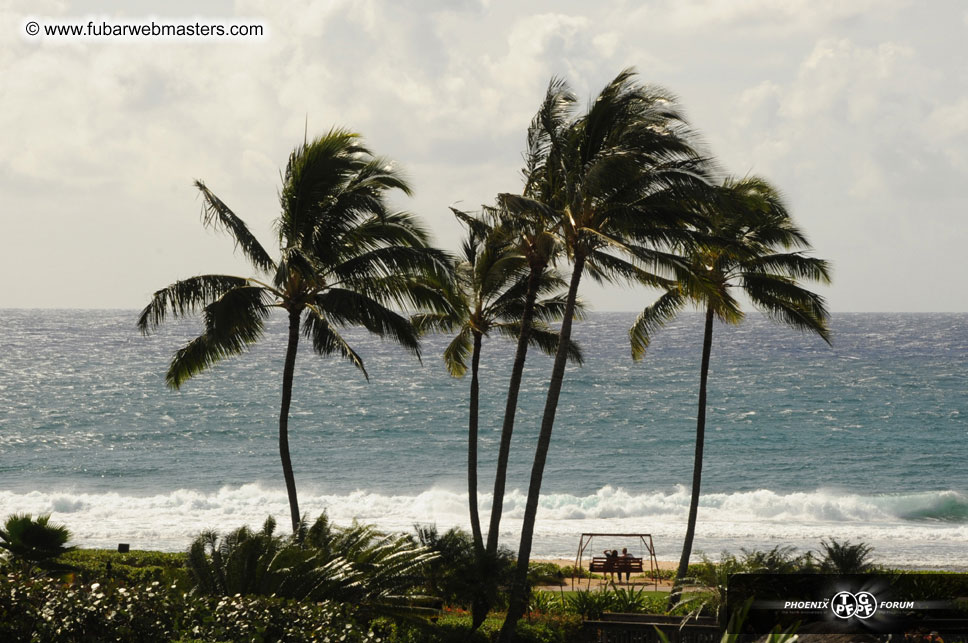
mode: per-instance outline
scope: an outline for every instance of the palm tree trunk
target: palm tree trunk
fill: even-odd
[[[527,576],[534,529],[544,469],[548,452],[567,361],[573,317],[577,293],[585,261],[585,256],[576,255],[559,336],[559,344],[556,353],[532,470],[515,573],[512,583],[507,616],[500,633],[499,642],[506,643],[513,641],[516,625],[525,612],[527,605]]]
[[[473,541],[475,548],[479,554],[485,553],[478,506],[478,435],[479,383],[478,374],[482,340],[481,332],[473,331],[472,373],[470,395],[469,423],[468,436],[468,469],[467,473],[470,519]]]
[[[682,552],[676,577],[677,582],[687,576],[696,525],[701,483],[703,456],[708,374],[712,340],[714,313],[712,307],[707,307],[705,323],[701,369],[694,462],[692,482],[690,507],[687,522],[687,528]]]
[[[518,399],[533,321],[533,312],[542,273],[545,268],[545,264],[531,266],[521,323],[521,329],[517,344],[508,390],[496,469],[493,497],[487,542],[487,554],[493,557],[497,551],[503,509],[509,453]]]
[[[279,447],[291,514],[292,527],[294,534],[298,529],[300,518],[297,496],[288,443],[288,421],[292,392],[293,376],[299,337],[300,310],[289,311],[289,332],[287,349],[283,374],[282,397],[279,421]]]

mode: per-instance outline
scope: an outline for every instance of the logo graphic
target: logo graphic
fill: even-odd
[[[876,598],[868,592],[863,591],[853,594],[847,591],[842,591],[835,595],[831,603],[831,609],[836,617],[843,619],[854,617],[861,619],[866,619],[872,616],[875,612],[877,607]]]

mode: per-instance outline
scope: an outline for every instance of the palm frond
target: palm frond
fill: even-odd
[[[795,280],[804,279],[815,281],[824,284],[829,284],[831,279],[831,271],[829,262],[817,258],[804,256],[801,252],[790,253],[767,254],[742,262],[742,267],[745,271],[778,274]]]
[[[421,336],[431,333],[449,332],[458,328],[460,324],[459,320],[450,314],[432,313],[419,313],[410,316],[410,321],[414,328]]]
[[[443,353],[443,359],[448,371],[452,377],[459,378],[465,376],[467,369],[467,359],[471,354],[472,348],[472,331],[469,327],[465,325],[446,347]]]
[[[330,288],[315,297],[312,303],[330,321],[343,326],[347,325],[362,326],[372,333],[383,338],[390,338],[420,358],[420,338],[409,319],[360,293],[340,288]]]
[[[554,356],[557,351],[560,339],[558,331],[552,329],[542,322],[535,321],[532,325],[529,335],[529,346],[537,348],[549,356]],[[499,323],[494,326],[499,333],[510,339],[516,339],[520,336],[521,328],[520,322]],[[570,341],[566,354],[568,361],[579,366],[584,363],[584,356],[580,346],[576,341]]]
[[[275,263],[241,219],[200,180],[195,180],[195,186],[203,194],[204,203],[202,213],[204,225],[210,225],[217,229],[221,227],[227,230],[252,264],[259,270],[265,273],[271,272],[275,267]]]
[[[322,356],[327,356],[333,354],[337,354],[349,361],[361,371],[367,380],[369,379],[363,360],[325,317],[322,311],[310,304],[307,308],[307,315],[303,323],[303,335],[311,340],[314,352]]]
[[[183,316],[194,312],[222,296],[231,290],[248,285],[248,279],[225,275],[202,275],[179,281],[154,293],[151,301],[141,312],[136,324],[143,335],[147,335],[161,324],[169,313],[176,317]]]
[[[635,361],[643,358],[654,334],[673,319],[685,304],[685,298],[679,290],[669,290],[661,295],[653,304],[647,307],[637,317],[629,331],[632,357]]]
[[[453,262],[447,253],[433,248],[424,247],[386,246],[368,251],[333,267],[331,273],[338,282],[365,287],[368,281],[394,275],[427,274],[440,279],[453,272]]]
[[[829,344],[831,339],[828,325],[829,315],[824,298],[819,295],[799,286],[791,280],[774,275],[755,273],[744,273],[741,277],[743,290],[749,297],[751,302],[770,317],[802,331],[809,331],[817,334]]]
[[[493,226],[489,225],[486,221],[451,206],[450,209],[457,219],[467,227],[469,232],[469,240],[471,247],[474,247],[489,236],[493,230]]]
[[[635,263],[604,250],[592,250],[589,255],[586,264],[588,273],[599,283],[611,283],[618,282],[635,283],[657,288],[669,288],[673,284],[670,279],[643,268]],[[660,261],[660,253],[652,252],[648,255],[653,259],[652,263],[654,267],[668,270],[672,264],[671,256],[669,261]],[[644,255],[630,249],[633,253],[633,259],[638,260]]]
[[[271,293],[259,286],[244,286],[230,290],[204,308],[204,332],[175,353],[166,374],[166,383],[170,388],[177,389],[188,379],[227,357],[243,353],[249,345],[257,341],[262,335],[265,321],[273,304]]]

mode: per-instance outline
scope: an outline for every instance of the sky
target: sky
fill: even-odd
[[[968,2],[945,0],[655,0],[628,2],[463,0],[163,2],[0,1],[0,308],[142,308],[154,291],[178,279],[205,273],[252,274],[228,237],[202,227],[195,179],[202,179],[271,248],[281,173],[290,151],[304,139],[340,125],[361,133],[371,150],[392,159],[414,186],[414,198],[394,197],[394,206],[419,213],[441,247],[456,250],[461,232],[447,206],[475,209],[501,192],[519,191],[526,129],[553,75],[565,78],[584,104],[621,70],[632,65],[643,83],[656,84],[677,95],[703,146],[730,175],[761,175],[779,187],[819,256],[833,263],[834,283],[819,289],[834,312],[967,312],[968,300],[963,255],[968,243]],[[90,21],[168,20],[260,24],[267,30],[263,38],[204,41],[180,39],[61,39],[27,36],[24,25]],[[581,294],[594,310],[640,310],[658,295],[646,289],[601,288],[588,281]]]

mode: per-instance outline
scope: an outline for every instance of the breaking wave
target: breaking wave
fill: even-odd
[[[968,565],[963,543],[968,539],[968,496],[958,491],[864,496],[831,490],[785,493],[765,490],[702,495],[696,549],[711,552],[791,544],[802,549],[815,548],[821,538],[867,542],[893,564]],[[126,541],[136,548],[181,550],[203,529],[229,530],[244,524],[259,526],[270,513],[284,525],[289,512],[284,490],[257,484],[248,484],[209,492],[184,489],[153,495],[122,495],[117,493],[49,492],[0,492],[0,516],[15,512],[52,513],[55,520],[68,526],[81,546],[111,546]],[[637,494],[607,485],[591,495],[548,494],[542,497],[534,545],[537,557],[572,556],[580,532],[651,533],[660,559],[677,559],[689,500],[688,488],[678,487],[670,491]],[[466,494],[434,487],[416,495],[388,495],[359,490],[342,496],[301,489],[300,508],[311,519],[324,510],[338,523],[359,520],[393,531],[410,531],[415,523],[435,523],[442,529],[468,526]],[[506,496],[501,541],[515,547],[527,494],[515,489]],[[490,496],[481,496],[482,513],[490,509]]]

